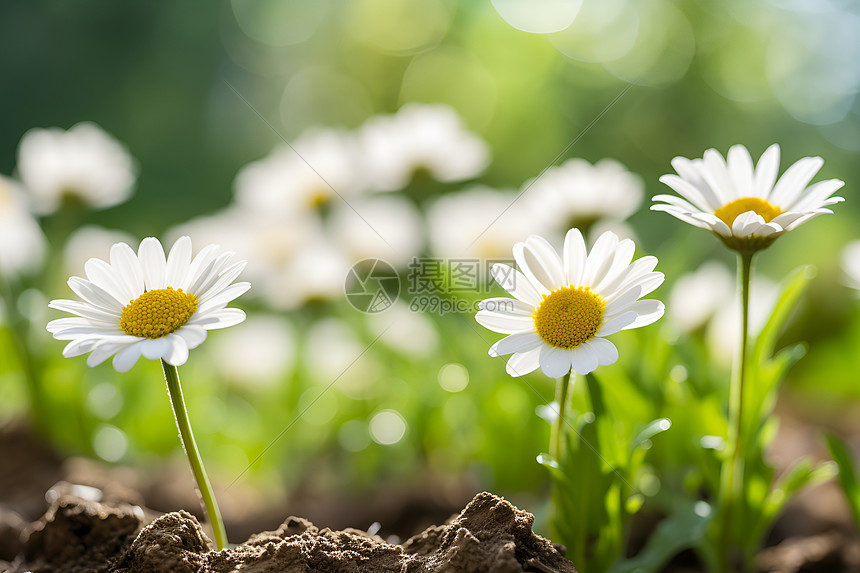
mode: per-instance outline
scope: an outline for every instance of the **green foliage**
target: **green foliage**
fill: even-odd
[[[854,520],[855,527],[860,531],[860,481],[858,475],[857,465],[853,454],[845,442],[833,434],[826,434],[826,439],[828,448],[835,462],[839,468],[839,481]]]

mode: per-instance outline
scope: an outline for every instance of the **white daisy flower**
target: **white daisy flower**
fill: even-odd
[[[713,231],[729,247],[740,252],[750,253],[766,248],[780,235],[823,213],[833,213],[826,207],[845,200],[841,197],[832,197],[833,193],[845,184],[836,178],[808,185],[824,163],[821,157],[806,157],[796,162],[778,179],[780,148],[776,143],[764,151],[755,168],[747,148],[739,144],[730,149],[726,160],[714,149],[707,150],[702,159],[673,158],[672,164],[679,175],[669,174],[661,177],[660,181],[671,187],[682,196],[657,195],[652,200],[664,202],[652,206],[651,210],[664,211],[692,225]]]
[[[403,106],[396,114],[376,116],[370,119],[361,127],[359,135],[364,156],[363,161],[371,187],[378,191],[391,191],[403,189],[408,185],[417,171],[425,170],[436,180],[446,182],[467,180],[480,174],[489,164],[490,156],[489,148],[485,141],[465,128],[460,118],[452,108],[442,104],[426,105],[412,103]]]
[[[849,243],[844,247],[841,253],[841,264],[844,274],[845,284],[850,287],[860,291],[860,239]]]
[[[509,259],[510,245],[523,240],[536,231],[538,227],[534,219],[524,214],[522,209],[515,208],[517,199],[516,194],[511,191],[501,191],[481,186],[475,186],[463,191],[444,194],[432,201],[426,211],[428,236],[431,249],[434,255],[454,259],[472,258],[489,259]]]
[[[46,249],[46,240],[38,223],[29,210],[25,194],[14,180],[0,175],[0,274],[9,278],[36,271],[42,263]]]
[[[113,355],[113,366],[119,373],[129,370],[141,355],[152,360],[161,359],[174,366],[185,364],[190,349],[197,347],[206,339],[208,330],[229,327],[245,320],[244,311],[224,306],[251,288],[248,282],[233,283],[244,267],[245,261],[231,262],[234,252],[222,252],[218,245],[209,245],[193,258],[190,238],[184,236],[175,242],[167,258],[159,241],[150,237],[141,242],[137,254],[125,243],[117,243],[111,249],[109,263],[97,258],[90,259],[85,265],[86,279],[72,276],[68,281],[69,287],[83,300],[54,300],[48,306],[77,316],[52,320],[46,327],[56,339],[70,341],[63,351],[65,358],[90,353],[86,363],[92,368]]]
[[[303,134],[290,146],[281,146],[273,150],[269,155],[242,168],[235,178],[234,189],[237,205],[256,213],[271,214],[275,213],[288,217],[315,215],[320,207],[340,200],[338,196],[345,197],[351,196],[364,189],[363,176],[359,164],[358,148],[353,135],[344,131],[332,129],[313,129]]]
[[[59,208],[64,196],[74,196],[93,208],[105,208],[124,202],[131,196],[135,182],[137,169],[134,160],[122,145],[96,125],[91,123],[80,123],[65,131],[58,128],[29,130],[22,138],[19,145],[17,168],[20,179],[32,197],[35,210],[42,214],[48,214]]]
[[[523,201],[527,208],[531,208],[542,223],[542,227],[560,234],[570,228],[589,229],[600,221],[622,221],[637,211],[641,204],[645,185],[640,177],[631,172],[621,163],[612,159],[603,159],[592,165],[584,159],[575,158],[568,160],[559,166],[548,169],[538,178],[528,181],[524,186]]]
[[[599,366],[613,364],[619,356],[616,347],[604,337],[621,331],[651,324],[664,314],[664,304],[656,300],[638,300],[657,288],[665,279],[661,272],[652,272],[658,261],[651,255],[632,262],[635,246],[631,239],[619,240],[615,233],[607,232],[600,236],[589,254],[580,230],[574,228],[567,231],[562,258],[544,238],[534,235],[513,247],[513,254],[520,270],[501,264],[494,265],[492,272],[497,282],[515,298],[496,297],[482,301],[475,320],[492,331],[510,335],[493,344],[489,352],[492,357],[513,354],[507,364],[507,373],[518,377],[539,368],[548,376],[558,378],[573,370],[581,374],[590,373]]]
[[[398,268],[403,268],[414,257],[419,255],[423,247],[423,220],[417,207],[409,200],[404,197],[389,194],[361,199],[353,202],[350,206],[343,204],[334,209],[328,224],[328,234],[353,262],[368,258],[381,258]]]

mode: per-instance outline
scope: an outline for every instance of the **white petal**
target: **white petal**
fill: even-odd
[[[116,276],[114,269],[107,263],[101,259],[91,258],[86,262],[84,267],[86,275],[90,282],[99,286],[107,292],[120,303],[124,303],[138,296],[128,289],[126,283]]]
[[[707,212],[715,210],[720,204],[719,199],[715,196],[706,183],[701,187],[696,186],[686,179],[671,174],[660,176],[659,181],[673,189],[680,195],[699,210]]]
[[[655,322],[664,315],[665,308],[664,304],[657,300],[648,299],[635,302],[630,309],[638,314],[635,321],[622,329],[625,330],[649,325]]]
[[[68,281],[69,286],[80,298],[104,311],[117,313],[121,311],[122,303],[100,287],[86,280],[79,277],[70,277]]]
[[[496,332],[504,334],[510,334],[527,331],[534,330],[534,323],[531,317],[526,317],[491,311],[481,310],[475,316],[476,321],[484,327]]]
[[[116,275],[126,285],[126,291],[131,297],[120,301],[125,304],[139,296],[144,292],[144,283],[142,271],[137,257],[129,245],[122,243],[117,243],[112,246],[110,253],[110,261]]]
[[[120,312],[109,312],[101,307],[97,307],[87,302],[61,299],[57,299],[48,303],[49,308],[71,313],[97,322],[101,325],[112,324],[119,325]]]
[[[152,360],[160,359],[166,356],[170,351],[170,342],[164,337],[156,339],[144,339],[142,342],[141,354],[146,358]]]
[[[523,274],[517,270],[505,264],[498,263],[493,265],[491,272],[496,282],[510,294],[516,298],[535,307],[542,302],[542,297]]]
[[[732,234],[736,237],[745,237],[762,235],[764,232],[765,222],[763,217],[754,211],[748,211],[737,216],[732,225]]]
[[[101,344],[96,347],[87,358],[86,364],[90,367],[94,367],[100,364],[116,353],[126,345],[110,344]]]
[[[836,179],[832,179],[815,183],[806,189],[805,193],[791,205],[782,207],[784,211],[805,211],[812,210],[822,205],[824,201],[831,197],[833,193],[844,185],[843,181]],[[832,198],[840,201],[845,200],[841,198]]]
[[[781,214],[771,220],[771,223],[778,225],[784,229],[789,225],[793,223],[798,219],[806,215],[807,213],[790,211]]]
[[[766,199],[769,197],[777,177],[780,159],[780,149],[778,144],[773,144],[763,153],[758,162],[756,167],[753,186],[753,196]]]
[[[540,353],[539,360],[542,371],[548,376],[554,378],[559,378],[571,371],[571,353],[566,349],[545,345],[540,347]]]
[[[661,201],[686,213],[701,212],[710,212],[714,210],[710,208],[703,209],[698,207],[681,197],[675,195],[663,194],[652,196],[653,201],[657,202]]]
[[[234,252],[226,252],[219,255],[199,274],[198,278],[189,285],[188,292],[197,293],[206,293],[212,286],[218,282],[221,272],[227,265],[230,259],[234,256]]]
[[[184,339],[189,349],[194,349],[204,342],[208,334],[207,330],[200,326],[185,324],[175,333]]]
[[[618,244],[618,237],[610,231],[607,231],[602,234],[598,238],[587,258],[586,265],[581,284],[585,286],[595,287],[600,282],[601,282],[610,268],[614,259],[614,254]]]
[[[223,290],[218,294],[201,303],[198,308],[198,312],[205,314],[212,310],[224,307],[227,304],[243,294],[251,287],[250,283],[244,282],[231,285]]]
[[[580,285],[585,268],[587,257],[587,250],[581,231],[576,228],[572,228],[567,233],[565,237],[563,250],[564,256],[564,271],[568,284],[573,285]]]
[[[62,355],[67,358],[81,355],[91,351],[98,345],[98,337],[81,337],[72,341],[64,347]]]
[[[613,343],[605,339],[596,337],[588,340],[585,344],[593,350],[600,366],[610,365],[616,362],[619,356],[618,350]]]
[[[703,176],[722,204],[727,204],[739,198],[738,190],[734,186],[728,172],[728,168],[722,155],[716,149],[709,149],[705,151],[703,158],[705,168]]]
[[[489,356],[496,357],[521,352],[526,352],[539,347],[543,342],[539,335],[535,332],[519,332],[506,337],[493,344],[489,351]]]
[[[478,304],[479,310],[485,310],[527,317],[531,317],[534,312],[534,307],[517,299],[513,299],[504,297],[492,297],[479,302]]]
[[[200,279],[201,274],[205,274],[212,264],[220,251],[220,246],[212,244],[206,247],[197,254],[192,261],[184,282],[176,288],[183,288],[183,292],[195,292],[190,290],[190,286],[195,283]]]
[[[742,145],[734,145],[729,150],[727,157],[727,162],[729,173],[735,188],[738,192],[740,196],[751,196],[754,188],[753,183],[753,164],[748,150]]]
[[[642,296],[641,286],[637,285],[633,285],[624,290],[618,291],[611,296],[606,298],[607,302],[605,313],[608,316],[615,316],[620,313],[625,311],[628,306]]]
[[[823,165],[823,159],[820,157],[806,157],[793,164],[780,178],[773,189],[768,200],[771,203],[780,207],[792,205],[797,199]]]
[[[215,282],[204,291],[195,293],[200,301],[203,302],[223,291],[229,284],[233,282],[247,265],[247,261],[238,261],[226,269],[218,278]],[[250,289],[250,283],[242,283],[247,284]]]
[[[118,372],[123,373],[131,369],[140,357],[144,342],[142,339],[141,341],[126,347],[118,352],[114,357],[112,363],[113,366]]]
[[[596,333],[595,336],[599,337],[608,336],[630,327],[636,320],[638,316],[635,311],[630,310],[611,318],[606,322],[603,323]]]
[[[234,308],[224,308],[211,311],[202,316],[197,312],[188,324],[200,326],[207,330],[226,328],[241,323],[246,317],[244,311]]]
[[[573,369],[578,373],[584,375],[593,371],[598,367],[599,363],[597,354],[589,345],[583,344],[574,348],[569,351],[569,359]]]
[[[705,213],[699,213],[691,215],[694,218],[704,223],[710,230],[723,236],[730,237],[732,236],[732,231],[724,222],[713,214]]]
[[[170,334],[165,337],[169,344],[169,350],[163,357],[166,362],[174,366],[179,366],[183,364],[187,361],[189,354],[189,348],[184,338],[175,334]]]
[[[516,243],[513,248],[513,255],[523,274],[527,277],[538,292],[542,294],[546,294],[565,285],[563,266],[558,255],[548,243],[543,238],[533,235],[524,242]]]
[[[181,288],[189,271],[191,260],[192,247],[190,237],[186,236],[182,236],[173,245],[167,258],[165,284],[177,288]]]
[[[521,352],[513,354],[509,359],[506,366],[506,372],[510,375],[516,377],[522,376],[536,370],[540,365],[540,360],[541,349],[537,348],[526,352]]]
[[[614,256],[610,267],[603,278],[594,289],[598,292],[606,292],[606,287],[614,283],[618,277],[625,273],[631,263],[635,250],[635,245],[631,239],[625,239],[620,241],[614,251]]]
[[[138,251],[138,257],[143,272],[145,288],[148,290],[153,290],[165,288],[166,268],[166,258],[162,247],[159,241],[153,237],[148,237],[143,240],[140,245]]]
[[[711,230],[711,226],[708,224],[701,221],[689,213],[680,210],[676,207],[669,205],[658,204],[651,207],[650,210],[655,211],[661,211],[669,214],[687,223],[704,229]]]
[[[633,285],[640,285],[643,289],[643,296],[645,293],[645,284],[650,285],[650,277],[653,275],[662,275],[662,273],[652,273],[658,262],[655,256],[645,256],[631,263],[624,272],[619,275],[613,283],[606,285],[605,294],[604,298],[612,298],[615,293],[623,292]]]

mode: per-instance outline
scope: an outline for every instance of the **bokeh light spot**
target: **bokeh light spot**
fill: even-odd
[[[438,382],[443,389],[449,392],[455,393],[463,390],[468,386],[469,380],[469,373],[464,365],[457,363],[449,363],[442,366],[439,371],[437,376]]]
[[[370,435],[374,442],[383,445],[392,445],[397,443],[404,437],[407,427],[407,423],[401,414],[394,410],[387,409],[379,412],[372,417],[369,424],[369,429]]]
[[[93,435],[92,444],[94,452],[102,459],[109,462],[114,462],[118,461],[124,457],[128,448],[128,440],[125,433],[117,427],[106,424],[102,424],[96,430]]]

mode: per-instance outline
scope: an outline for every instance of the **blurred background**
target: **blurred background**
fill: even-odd
[[[637,240],[637,256],[655,254],[668,281],[654,295],[667,303],[667,317],[644,332],[617,336],[622,358],[605,376],[639,373],[653,343],[681,349],[651,374],[684,381],[693,355],[706,375],[727,380],[733,345],[733,258],[711,235],[647,208],[674,156],[701,157],[705,149],[745,144],[755,160],[773,142],[782,146],[781,171],[801,157],[821,155],[826,163],[816,179],[842,178],[846,204],[782,238],[759,258],[758,308],[763,322],[779,281],[799,265],[814,264],[818,273],[784,336],[784,343],[806,341],[809,353],[792,372],[778,410],[797,424],[829,428],[851,438],[860,431],[860,314],[854,293],[846,287],[843,247],[860,236],[854,184],[860,174],[860,6],[847,0],[615,0],[532,3],[436,0],[236,0],[216,2],[5,2],[0,5],[0,222],[4,295],[0,324],[0,422],[11,423],[31,411],[28,387],[41,387],[41,430],[58,452],[151,473],[175,471],[181,481],[163,490],[190,488],[158,363],[143,360],[122,376],[107,364],[88,369],[83,358],[65,359],[43,325],[60,314],[46,308],[50,299],[73,297],[64,283],[90,257],[106,258],[111,243],[158,236],[167,244],[189,233],[197,250],[215,241],[247,260],[252,290],[235,304],[249,312],[246,323],[212,335],[181,370],[191,417],[228,523],[256,513],[301,513],[323,525],[364,527],[388,499],[390,531],[409,534],[411,515],[446,514],[485,488],[541,514],[549,479],[534,457],[546,449],[550,425],[538,414],[553,396],[553,382],[538,374],[513,380],[486,350],[499,337],[475,325],[473,303],[499,291],[477,270],[469,286],[458,285],[451,260],[508,260],[512,243],[536,231],[557,244],[572,223],[594,233],[607,227]],[[360,313],[343,295],[351,265],[368,258],[387,260],[401,277],[400,298],[382,313]],[[413,257],[442,261],[435,290],[420,290]],[[75,163],[60,151],[73,133],[82,152]]]

